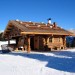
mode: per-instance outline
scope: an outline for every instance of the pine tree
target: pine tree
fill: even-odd
[[[6,40],[2,37],[3,33],[2,31],[0,34],[0,41],[4,41]]]

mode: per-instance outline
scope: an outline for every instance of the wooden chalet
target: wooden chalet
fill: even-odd
[[[7,39],[8,39],[8,43],[10,44],[10,40],[13,39],[17,40],[16,41],[16,43],[14,47],[13,46],[14,50],[18,50],[21,46],[23,51],[26,50],[28,51],[26,52],[30,52],[32,50],[38,50],[36,51],[41,50],[41,51],[44,50],[44,51],[48,50],[57,49],[55,50],[59,49],[63,49],[66,48],[66,36],[70,36],[74,34],[70,32],[66,30],[65,30],[58,26],[57,25],[55,22],[52,24],[50,23],[50,19],[49,19],[47,24],[43,23],[28,22],[24,22],[17,20],[11,20],[9,21],[7,26],[3,34],[3,37]]]

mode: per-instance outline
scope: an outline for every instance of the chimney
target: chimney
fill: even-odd
[[[57,25],[55,21],[53,24],[54,29],[55,28],[57,28]]]
[[[48,18],[48,24],[51,24],[51,18]]]

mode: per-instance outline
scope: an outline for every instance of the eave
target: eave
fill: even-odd
[[[30,35],[28,34],[33,35],[63,35],[68,36],[72,36],[72,34],[66,34],[54,33],[47,33],[39,32],[41,33],[37,32],[21,32],[21,35]]]

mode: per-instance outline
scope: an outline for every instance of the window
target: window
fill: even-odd
[[[60,37],[55,37],[54,40],[55,43],[59,43],[60,41]]]
[[[52,37],[49,37],[49,42],[52,42]]]

